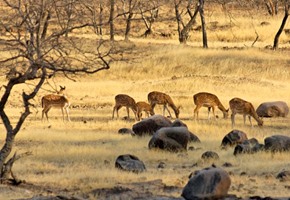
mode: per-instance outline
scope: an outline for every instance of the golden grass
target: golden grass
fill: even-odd
[[[14,151],[21,152],[30,151],[34,154],[15,163],[14,172],[20,179],[24,179],[28,182],[53,188],[67,189],[85,193],[97,188],[112,187],[119,183],[125,184],[132,182],[160,179],[168,185],[174,185],[182,187],[186,184],[188,175],[193,171],[209,166],[212,162],[205,162],[200,159],[202,153],[208,150],[216,151],[221,158],[214,163],[219,166],[226,162],[232,163],[234,167],[224,168],[231,173],[232,184],[229,193],[244,197],[255,195],[278,197],[290,195],[284,184],[275,179],[276,174],[283,169],[289,169],[289,153],[279,153],[274,155],[265,152],[249,155],[233,156],[233,149],[221,150],[220,143],[225,134],[232,130],[230,119],[221,119],[222,112],[216,111],[220,118],[216,121],[207,119],[207,108],[200,109],[200,120],[193,121],[193,94],[203,91],[211,92],[217,95],[227,109],[230,98],[239,97],[252,102],[256,108],[261,103],[267,101],[282,100],[290,104],[290,83],[289,50],[282,50],[274,51],[257,48],[234,49],[222,50],[220,40],[208,43],[212,48],[206,50],[196,47],[194,41],[187,46],[178,45],[176,40],[158,40],[135,38],[131,40],[135,43],[133,58],[130,62],[118,62],[113,64],[110,70],[101,72],[95,75],[87,75],[76,78],[76,83],[58,76],[55,80],[57,84],[66,86],[66,92],[72,103],[71,114],[72,123],[62,122],[61,111],[54,109],[49,112],[50,122],[41,122],[41,115],[40,98],[48,91],[42,90],[35,100],[35,104],[39,105],[28,118],[23,128],[16,138]],[[180,117],[188,126],[190,131],[194,133],[201,139],[201,143],[188,145],[194,146],[197,150],[176,154],[160,151],[151,151],[147,148],[150,136],[140,138],[117,134],[118,129],[125,127],[130,128],[136,122],[119,119],[111,120],[115,94],[123,93],[128,94],[138,101],[146,101],[148,92],[158,90],[170,94],[176,104],[182,106]],[[264,119],[264,127],[258,128],[253,120],[254,128],[249,127],[249,121],[244,127],[241,116],[236,116],[236,128],[245,131],[249,138],[256,137],[262,144],[265,137],[275,134],[289,135],[290,122],[289,118]],[[129,154],[135,155],[144,161],[148,171],[138,175],[117,170],[114,166],[115,161],[119,154]],[[18,102],[22,90],[29,90],[29,85],[23,85],[16,88],[6,108],[8,114],[15,122],[22,107]],[[244,46],[244,40],[251,41],[253,36],[242,36],[252,33],[251,26],[243,21],[244,33],[239,29],[234,39],[228,42],[242,41],[229,46]],[[262,38],[264,43],[274,34],[263,30]],[[5,137],[3,126],[0,126],[1,133],[0,140],[2,145]],[[229,37],[229,33],[216,32],[217,37]],[[167,166],[163,169],[157,169],[159,162],[165,162]],[[156,114],[162,114],[161,106],[156,106]],[[122,118],[127,113],[123,107],[119,113]],[[93,40],[97,37],[86,35],[87,40]],[[246,172],[246,176],[241,176],[241,172]],[[276,30],[277,24],[270,27]],[[276,20],[267,18],[272,23]],[[46,84],[44,89],[51,89]],[[2,77],[1,83],[5,82]]]

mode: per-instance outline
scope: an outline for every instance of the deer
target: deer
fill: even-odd
[[[136,103],[137,107],[137,116],[138,120],[140,120],[142,115],[143,110],[147,115],[148,118],[150,114],[151,116],[155,114],[153,109],[152,109],[151,105],[146,102],[142,101],[140,101]]]
[[[172,98],[167,94],[161,92],[155,91],[153,91],[148,94],[148,101],[152,108],[154,111],[154,109],[157,103],[158,104],[163,105],[163,117],[165,114],[165,109],[167,110],[170,116],[170,118],[172,118],[171,114],[167,106],[167,105],[172,108],[175,113],[176,118],[180,118],[179,117],[180,110],[179,112],[180,107],[176,107],[174,103],[173,102]]]
[[[214,119],[216,119],[215,111],[215,107],[218,107],[223,113],[223,117],[224,119],[228,118],[228,113],[229,109],[225,109],[225,108],[222,104],[217,96],[213,94],[205,92],[201,92],[194,95],[193,94],[193,99],[194,103],[196,106],[194,110],[194,119],[198,119],[199,109],[202,107],[207,107],[208,109],[208,119],[210,119],[210,111],[212,108]]]
[[[251,116],[252,117],[257,121],[258,125],[259,126],[263,126],[263,121],[257,114],[254,107],[251,103],[240,98],[234,98],[229,101],[229,105],[232,113],[231,116],[232,127],[234,127],[235,123],[235,116],[236,114],[240,114],[243,115],[244,122],[244,126],[246,121],[246,116],[248,116],[251,127],[253,127],[251,120]]]
[[[118,119],[119,117],[119,116],[118,112],[121,107],[126,107],[128,119],[130,118],[129,115],[129,108],[132,109],[133,112],[135,116],[135,120],[137,120],[137,107],[136,103],[134,99],[128,95],[124,94],[119,94],[115,96],[115,105],[113,109],[112,119],[114,119],[114,114],[116,111],[117,117]]]
[[[48,113],[49,111],[52,107],[59,108],[61,109],[63,118],[63,122],[65,119],[64,114],[64,110],[65,110],[68,122],[69,120],[70,122],[69,111],[70,102],[68,99],[63,93],[66,88],[61,86],[60,85],[60,90],[56,93],[58,94],[50,94],[43,96],[41,100],[42,104],[42,109],[43,107],[42,114],[42,122],[44,119],[44,114],[46,117],[47,121],[49,121],[48,117]]]

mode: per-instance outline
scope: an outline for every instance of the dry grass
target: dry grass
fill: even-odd
[[[159,179],[168,185],[173,185],[183,187],[188,180],[187,176],[193,171],[210,165],[199,158],[204,151],[211,150],[215,151],[220,155],[220,160],[214,163],[219,166],[226,162],[231,162],[234,166],[225,169],[231,173],[232,185],[229,192],[243,197],[255,195],[278,197],[290,195],[289,189],[286,188],[287,183],[279,182],[275,177],[277,173],[283,169],[289,169],[289,153],[272,154],[263,152],[251,155],[233,156],[233,149],[221,150],[219,146],[224,135],[232,130],[230,119],[207,120],[207,111],[204,107],[200,111],[200,121],[193,121],[193,111],[194,107],[192,97],[196,92],[205,91],[215,93],[227,108],[228,102],[232,97],[239,97],[252,102],[256,108],[261,102],[279,100],[286,101],[290,106],[290,83],[289,50],[282,50],[274,51],[256,48],[222,50],[218,42],[212,43],[214,47],[206,50],[191,46],[182,46],[171,40],[155,40],[135,38],[131,44],[134,49],[130,62],[125,63],[121,62],[113,64],[111,69],[92,76],[81,76],[74,82],[59,77],[55,80],[58,84],[66,86],[68,96],[72,102],[71,117],[72,123],[62,122],[60,110],[52,110],[48,113],[52,121],[41,123],[41,106],[34,110],[16,139],[14,151],[21,152],[30,151],[34,154],[15,163],[14,172],[20,178],[37,185],[42,185],[48,188],[74,191],[82,194],[97,188],[112,187],[118,183],[126,183]],[[180,117],[201,140],[201,144],[189,144],[198,150],[177,154],[159,151],[149,151],[147,145],[151,137],[144,137],[140,138],[117,134],[118,129],[125,127],[131,128],[135,121],[111,120],[115,94],[123,93],[129,94],[137,101],[146,100],[148,92],[158,90],[170,94],[177,105],[182,105]],[[244,127],[241,116],[237,116],[237,128],[247,133],[249,138],[256,137],[262,144],[265,137],[275,134],[289,135],[290,122],[289,118],[265,119],[263,129],[256,126],[250,128],[248,121]],[[114,168],[115,159],[121,154],[133,154],[143,160],[147,168],[146,172],[138,175],[130,173],[122,172]],[[10,104],[6,108],[9,115],[16,120],[21,108],[18,102],[21,90],[29,90],[28,84],[16,88],[16,93],[11,96]],[[239,36],[229,42],[241,41],[235,46],[243,46],[245,40],[249,42],[253,39],[249,33],[251,26],[236,19],[246,31],[236,30]],[[229,38],[230,33],[215,32],[218,38],[224,37]],[[40,97],[48,92],[43,90],[35,100],[36,104],[40,105]],[[162,161],[166,163],[165,169],[157,169],[157,165]],[[269,32],[263,32],[266,43],[268,38],[274,36]],[[20,193],[11,196],[5,193],[0,197],[18,198]],[[2,125],[0,140],[2,145],[5,135]],[[120,109],[120,116],[126,116],[125,109]],[[86,40],[92,40],[96,37],[87,35]],[[32,193],[28,192],[21,197],[30,197]],[[157,107],[156,113],[161,113],[161,107]],[[246,172],[246,176],[241,176],[241,172]],[[276,24],[270,27],[276,30]],[[222,116],[220,110],[217,115]],[[50,89],[46,84],[45,89]]]

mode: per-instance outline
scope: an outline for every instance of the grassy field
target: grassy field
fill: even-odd
[[[261,42],[252,48],[244,44],[252,44],[252,34],[248,34],[251,28],[247,23],[237,19],[244,28],[244,32],[237,32],[240,38],[223,43],[214,37],[228,37],[229,33],[222,33],[208,34],[214,42],[209,43],[210,49],[200,49],[201,42],[192,39],[187,46],[178,45],[176,40],[134,38],[128,44],[121,41],[117,44],[132,48],[128,62],[113,62],[111,69],[94,75],[84,75],[72,81],[59,76],[54,79],[56,85],[66,85],[66,93],[72,104],[70,112],[72,122],[63,122],[60,110],[54,109],[49,112],[50,122],[41,122],[41,111],[40,100],[43,95],[49,93],[50,88],[47,84],[35,99],[36,106],[16,138],[14,150],[20,153],[31,151],[32,155],[22,159],[14,164],[14,173],[21,179],[27,182],[47,188],[42,194],[52,194],[58,192],[68,192],[73,195],[89,194],[93,189],[113,187],[117,184],[123,184],[160,179],[167,185],[172,186],[184,187],[188,180],[188,176],[191,172],[212,165],[200,159],[202,153],[208,150],[216,151],[221,158],[214,163],[220,167],[226,162],[230,162],[233,166],[225,169],[231,174],[232,183],[229,193],[242,197],[246,197],[255,195],[277,197],[290,197],[289,182],[281,182],[274,177],[283,169],[290,169],[289,152],[273,154],[264,152],[248,155],[233,156],[233,149],[221,150],[220,145],[223,137],[232,130],[230,119],[222,119],[222,113],[218,110],[219,120],[207,120],[207,108],[200,109],[200,120],[194,122],[193,117],[194,106],[192,96],[196,93],[204,91],[216,94],[227,109],[230,98],[239,97],[251,102],[256,108],[261,102],[280,100],[290,105],[290,71],[289,48],[275,51],[262,48],[273,38],[273,32],[261,31]],[[189,144],[198,150],[175,154],[159,151],[152,151],[148,149],[149,136],[140,138],[127,135],[120,135],[116,132],[121,128],[131,128],[136,122],[132,120],[112,119],[112,114],[114,103],[114,96],[122,93],[130,95],[137,101],[147,101],[147,93],[154,90],[161,91],[170,95],[175,103],[181,106],[180,119],[188,125],[189,130],[196,134],[202,142]],[[249,138],[255,137],[263,144],[265,137],[276,134],[290,135],[290,118],[264,119],[264,126],[259,128],[253,120],[254,127],[250,127],[249,122],[243,125],[242,116],[236,116],[236,128],[246,132]],[[138,175],[117,170],[114,166],[116,159],[120,154],[135,154],[145,163],[147,171]],[[6,109],[9,115],[16,120],[21,108],[18,102],[22,90],[29,90],[29,85],[23,85],[15,89],[16,93],[11,96],[10,102]],[[0,192],[0,199],[4,198],[11,199],[30,197],[36,193],[29,190],[19,192],[17,188],[10,188],[10,191]],[[82,41],[88,44],[87,48],[94,48],[90,45],[96,38],[92,35],[83,35]],[[2,145],[5,138],[5,129],[1,125],[0,144]],[[163,170],[156,168],[160,162],[165,162],[166,166]],[[276,30],[279,23],[274,19],[268,19],[277,22],[269,29]],[[124,107],[119,113],[122,118],[127,114]],[[156,114],[162,114],[162,107],[156,107]],[[182,191],[170,194],[179,198]],[[230,48],[243,45],[243,49]],[[286,35],[282,37],[282,41],[287,41]],[[1,84],[6,81],[1,77]],[[231,49],[223,49],[224,45]],[[247,175],[242,176],[243,171]]]

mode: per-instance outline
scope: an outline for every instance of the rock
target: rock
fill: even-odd
[[[239,144],[240,144],[244,141],[248,139],[246,133],[242,132],[244,131],[237,130],[233,130],[226,135],[224,137],[221,143],[221,147],[233,146]]]
[[[215,152],[211,151],[207,151],[203,153],[201,157],[203,160],[218,160],[219,159],[219,155]]]
[[[256,111],[259,117],[285,117],[287,116],[289,112],[289,108],[286,102],[280,101],[275,101],[273,102],[265,102],[259,105]]]
[[[151,135],[161,128],[166,127],[170,127],[172,124],[172,122],[167,118],[161,115],[154,115],[152,116],[147,118],[133,125],[133,129],[132,127],[134,133],[139,136],[143,136],[147,134]]]
[[[282,181],[290,181],[290,170],[284,170],[279,173],[278,174],[276,178]]]
[[[188,129],[185,127],[167,127],[159,129],[157,132],[155,132],[148,145],[150,149],[154,148],[158,148],[164,150],[175,152],[183,151],[187,150],[187,145],[189,141],[190,137]]]
[[[275,135],[268,137],[264,139],[265,146],[265,150],[268,150],[273,152],[286,151],[290,151],[290,138],[289,136],[279,135]]]
[[[226,171],[220,168],[210,167],[211,168],[206,168],[197,172],[196,173],[196,174],[191,177],[187,184],[184,188],[181,196],[183,197],[187,200],[200,199],[218,199],[227,196],[227,194],[231,184],[231,180],[230,177]]]
[[[177,119],[172,123],[171,127],[184,127],[188,128],[188,126],[183,122],[179,119]],[[190,137],[189,142],[200,142],[200,139],[193,133],[189,131]]]
[[[122,155],[118,156],[118,157],[115,162],[115,167],[122,170],[131,172],[138,173],[142,172],[146,170],[146,168],[143,162],[137,157],[133,155],[127,154],[126,155]]]
[[[179,119],[176,119],[172,124],[171,126],[174,127],[181,127],[182,126],[187,128],[187,125]]]
[[[132,129],[126,128],[122,128],[118,130],[118,133],[121,134],[128,134],[135,135],[135,134]]]
[[[263,145],[259,144],[258,140],[254,138],[250,138],[252,139],[246,140],[242,143],[237,145],[236,146],[234,150],[234,155],[246,153],[253,153],[257,152],[263,148]]]

